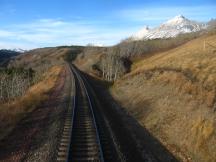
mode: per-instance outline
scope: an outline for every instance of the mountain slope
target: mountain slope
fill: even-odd
[[[141,40],[162,38],[166,38],[175,37],[180,34],[187,33],[196,32],[206,28],[206,24],[204,24],[190,20],[181,15],[180,15],[173,18],[162,24],[158,27],[151,29],[145,27],[132,36],[132,39],[135,40]]]

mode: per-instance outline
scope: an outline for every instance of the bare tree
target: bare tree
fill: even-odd
[[[107,54],[106,54],[102,57],[101,62],[102,75],[104,79],[109,81],[113,81],[119,78],[125,71],[124,63],[122,58],[120,56],[120,49],[117,47],[113,47],[108,50]]]

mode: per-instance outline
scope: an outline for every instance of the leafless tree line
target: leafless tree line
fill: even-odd
[[[13,74],[7,74],[6,72],[2,72],[1,74],[0,72],[0,101],[3,102],[13,99],[24,94],[31,84],[31,81],[30,76],[26,76],[26,74],[22,73],[21,74],[19,73],[14,72]]]
[[[43,74],[54,64],[50,64],[44,63],[37,67],[38,68],[34,70],[30,69],[23,69],[17,68],[7,69],[1,70],[0,68],[0,102],[7,102],[13,100],[18,97],[24,95],[28,88],[32,85],[37,83],[43,79]]]
[[[109,81],[113,81],[119,78],[125,71],[124,62],[120,56],[118,55],[119,49],[117,48],[111,48],[109,52],[103,56],[101,60],[101,65],[102,75],[105,80]]]
[[[39,82],[44,79],[44,73],[45,73],[52,67],[56,65],[60,65],[64,62],[62,60],[53,58],[55,59],[48,59],[38,60],[34,62],[30,62],[30,63],[26,65],[25,63],[16,64],[12,64],[9,66],[4,68],[0,68],[0,103],[4,103],[15,99],[20,96],[23,96],[29,88],[31,86]]]

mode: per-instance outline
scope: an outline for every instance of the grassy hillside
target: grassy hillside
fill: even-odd
[[[115,83],[111,90],[113,95],[123,106],[131,114],[169,149],[174,154],[183,161],[205,162],[210,161],[216,161],[216,146],[212,144],[216,142],[216,34],[200,37],[174,49],[154,55],[139,61],[135,62],[132,66],[131,72]]]
[[[176,84],[174,85],[181,87],[181,90],[186,92],[194,96],[200,97],[199,99],[203,99],[207,102],[210,107],[213,106],[214,101],[215,97],[216,79],[216,35],[204,37],[197,39],[175,49],[156,55],[145,60],[140,61],[136,63],[132,66],[132,71],[129,76],[140,73],[144,72],[149,74],[146,75],[158,75],[154,77],[161,81]]]

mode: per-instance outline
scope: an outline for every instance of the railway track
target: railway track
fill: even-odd
[[[98,130],[94,114],[90,97],[83,81],[81,77],[78,73],[73,66],[71,66],[75,76],[78,82],[78,84],[76,84],[77,88],[77,92],[78,92],[79,89],[79,93],[77,93],[77,102],[76,103],[74,112],[73,121],[71,141],[68,159],[68,161],[95,161],[102,162],[104,161],[103,156],[103,154],[100,142]]]
[[[82,161],[82,162],[86,161],[90,162],[119,161],[110,137],[108,134],[107,129],[101,116],[95,113],[94,107],[95,103],[91,100],[93,100],[90,96],[85,81],[82,77],[77,69],[72,65],[70,65],[71,73],[73,77],[73,83],[72,87],[75,87],[75,95],[70,97],[73,99],[69,106],[69,108],[66,116],[64,128],[58,151],[57,162],[77,162]]]

